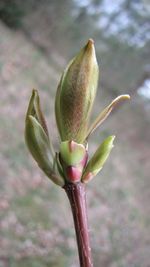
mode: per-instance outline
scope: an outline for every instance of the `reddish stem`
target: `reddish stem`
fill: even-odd
[[[89,238],[89,234],[87,216],[86,197],[85,190],[85,186],[83,183],[79,182],[79,183],[72,184],[74,183],[69,183],[64,186],[64,188],[66,192],[69,199],[72,211],[73,216],[77,242],[80,263],[80,267],[93,267],[92,259],[91,254],[91,250]]]

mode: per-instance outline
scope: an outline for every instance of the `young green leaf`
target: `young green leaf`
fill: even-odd
[[[45,172],[47,176],[51,179],[57,184],[63,186],[64,183],[62,179],[58,177],[57,176],[53,171],[53,167],[51,162],[52,158],[50,148],[49,141],[48,137],[40,124],[33,116],[29,115],[26,121],[25,132],[25,137],[26,143],[30,152],[35,160],[38,164],[41,169]],[[55,180],[54,178],[55,176]]]
[[[82,182],[86,183],[90,180],[101,170],[109,155],[113,147],[113,142],[115,138],[115,136],[110,136],[106,138],[99,147],[88,163],[83,174],[82,178]]]
[[[125,100],[131,99],[129,95],[121,95],[116,98],[105,108],[104,109],[98,116],[93,123],[89,129],[85,138],[85,140],[100,126],[112,111],[116,106],[116,105]]]
[[[50,140],[47,126],[46,121],[42,112],[40,103],[40,99],[38,93],[38,91],[34,89],[33,88],[32,93],[29,103],[28,109],[26,115],[26,123],[28,119],[28,118],[30,115],[34,117],[39,123],[43,129],[48,138],[49,142],[50,150],[53,157],[54,157],[55,154],[54,151],[52,144]]]
[[[38,96],[38,91],[34,89],[33,88],[32,93],[29,104],[26,116],[26,120],[27,120],[29,115],[31,115],[36,118],[39,123],[40,123],[44,130],[48,137],[49,133],[48,135],[48,130],[46,122],[43,114],[41,110],[40,101],[39,94]]]

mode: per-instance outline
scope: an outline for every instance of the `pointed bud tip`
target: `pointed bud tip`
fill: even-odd
[[[37,89],[34,89],[33,87],[32,92],[33,97],[34,96],[38,95],[38,93]]]
[[[94,41],[91,37],[88,41],[88,44],[93,45],[94,45]]]
[[[113,144],[116,137],[117,136],[114,135],[110,136],[111,138],[112,149],[114,146],[114,144]]]
[[[107,137],[104,142],[105,144],[106,142],[108,146],[109,145],[110,148],[113,148],[114,146],[113,142],[114,144],[114,140],[116,136],[114,135]]]
[[[116,137],[115,135],[111,135],[113,136],[109,136],[108,138],[110,141],[113,147],[113,145],[114,141]],[[106,139],[107,141],[107,138]]]
[[[85,51],[89,54],[95,57],[95,48],[93,39],[89,39],[86,45],[85,46]]]
[[[94,40],[93,39],[89,39],[85,47],[87,50],[88,51],[95,51]]]
[[[113,135],[109,137],[112,139],[112,143],[116,137],[117,136]]]

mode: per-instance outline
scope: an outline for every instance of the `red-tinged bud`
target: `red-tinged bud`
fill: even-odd
[[[70,166],[66,168],[66,172],[67,178],[70,182],[74,183],[75,182],[79,182],[81,178],[82,174],[82,169],[72,166]]]

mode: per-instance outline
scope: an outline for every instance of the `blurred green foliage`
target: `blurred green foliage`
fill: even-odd
[[[14,0],[4,0],[0,1],[0,19],[8,26],[12,28],[16,28],[21,27],[22,23],[21,24],[22,18],[26,12],[23,7],[20,0],[20,5],[18,0],[14,1]],[[24,3],[24,1],[21,2]]]

